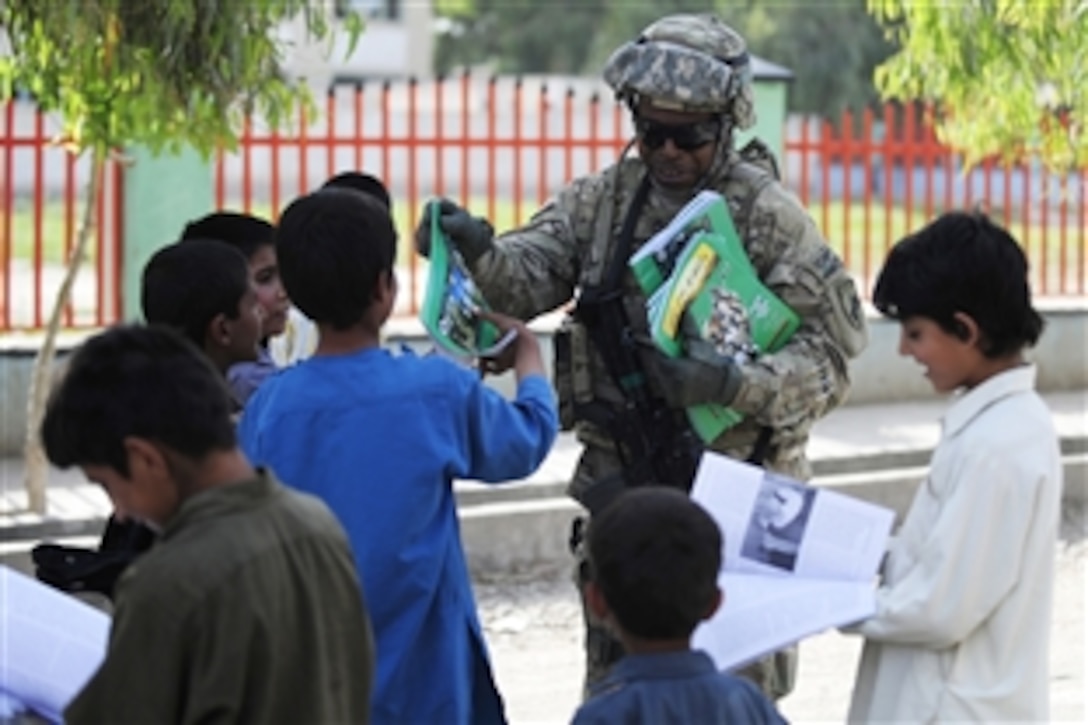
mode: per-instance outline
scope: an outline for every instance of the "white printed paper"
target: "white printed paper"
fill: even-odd
[[[717,614],[697,629],[692,645],[707,651],[721,669],[730,670],[826,629],[859,621],[875,614],[875,581],[894,521],[894,511],[825,489],[817,488],[761,468],[709,452],[704,454],[690,495],[714,517],[723,534],[723,566],[719,580],[725,599]]]
[[[105,656],[111,619],[104,613],[75,598],[5,566],[0,566],[0,690],[9,700],[13,700],[43,716],[59,722],[64,709],[96,671]]]

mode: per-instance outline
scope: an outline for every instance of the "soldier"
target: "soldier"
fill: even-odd
[[[805,450],[812,424],[842,402],[849,388],[848,361],[865,348],[867,334],[860,301],[852,279],[797,200],[779,184],[772,155],[757,141],[738,151],[733,144],[733,133],[755,123],[745,40],[715,16],[686,14],[663,17],[612,54],[603,77],[632,111],[638,157],[624,155],[612,167],[569,183],[523,227],[494,238],[490,224],[445,199],[440,206],[440,225],[461,252],[490,304],[526,321],[576,299],[575,310],[556,335],[555,375],[563,428],[575,430],[584,449],[567,492],[593,515],[626,487],[659,483],[689,488],[701,447],[685,421],[684,407],[709,401],[727,405],[746,417],[705,447],[804,480],[812,476]],[[683,358],[667,358],[647,342],[646,298],[625,265],[630,253],[668,223],[687,201],[704,188],[724,195],[748,255],[761,280],[801,317],[801,326],[780,351],[740,362],[691,346]],[[586,616],[587,685],[599,679],[623,652],[605,629]],[[789,650],[750,667],[745,673],[774,698],[784,696],[792,687],[795,658]],[[415,235],[420,253],[429,253],[429,210]],[[579,521],[571,535],[576,557],[581,557]]]

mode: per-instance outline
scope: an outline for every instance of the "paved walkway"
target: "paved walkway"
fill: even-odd
[[[499,688],[505,699],[508,716],[512,724],[567,723],[578,704],[583,673],[581,609],[567,570],[527,572],[519,578],[480,582],[474,588]],[[1050,692],[1051,722],[1088,722],[1086,668],[1086,560],[1088,556],[1083,508],[1074,514],[1068,510],[1057,555],[1055,596],[1050,634]],[[782,713],[793,723],[844,723],[860,651],[860,638],[829,631],[802,641],[801,645],[797,689],[778,704]]]

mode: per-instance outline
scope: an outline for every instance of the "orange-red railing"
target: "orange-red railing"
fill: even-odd
[[[878,117],[867,109],[858,116],[846,111],[835,125],[825,120],[801,120],[789,123],[785,151],[787,179],[851,268],[864,280],[866,290],[890,246],[906,232],[916,229],[945,209],[978,207],[1011,231],[1028,253],[1034,290],[1039,296],[1084,296],[1088,277],[1088,168],[1061,174],[1045,171],[1035,158],[1011,163],[989,158],[965,172],[960,158],[935,137],[929,113],[911,104],[901,107],[887,104]]]
[[[45,328],[82,220],[90,163],[87,157],[78,158],[53,142],[58,130],[50,118],[30,104],[12,102],[0,107],[0,301],[0,331]],[[99,327],[121,319],[123,228],[121,210],[123,175],[120,165],[112,161],[107,164],[93,212],[95,232],[87,247],[87,256],[70,298],[61,315],[61,324],[68,328]]]
[[[291,130],[276,132],[247,120],[237,149],[219,154],[212,171],[215,205],[275,217],[293,197],[316,188],[334,173],[355,168],[378,175],[390,186],[402,242],[402,263],[416,271],[409,241],[423,201],[432,196],[449,196],[492,220],[499,230],[519,224],[571,178],[601,169],[619,157],[632,134],[627,113],[597,80],[488,78],[467,74],[447,79],[399,81],[334,88],[322,102],[318,119],[307,122],[300,113]],[[912,106],[887,106],[879,113],[846,114],[835,120],[789,117],[784,130],[781,165],[785,179],[855,275],[866,294],[886,252],[896,240],[945,209],[979,206],[1012,230],[1029,254],[1036,293],[1041,296],[1085,296],[1088,277],[1088,172],[1081,170],[1062,175],[1047,172],[1034,160],[1008,164],[990,159],[966,173],[959,158],[936,139],[926,113]],[[61,265],[73,242],[86,163],[50,144],[49,120],[24,104],[7,104],[0,115],[0,331],[43,326]],[[111,163],[97,213],[100,227],[92,252],[94,274],[84,274],[64,319],[65,326],[98,326],[120,318],[122,240],[121,169]],[[417,274],[408,274],[405,312],[413,312],[421,293]]]

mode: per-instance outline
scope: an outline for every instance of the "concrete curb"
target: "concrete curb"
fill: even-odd
[[[566,484],[577,457],[577,448],[564,451],[529,480],[495,487],[474,482],[458,482],[455,491],[460,517],[461,533],[470,569],[476,577],[493,577],[501,573],[541,567],[561,568],[570,564],[568,541],[572,518],[583,512],[580,506],[565,495]],[[925,447],[814,459],[814,484],[894,509],[901,517],[911,501],[916,485],[924,478],[932,449]],[[39,541],[98,536],[106,519],[101,515],[78,518],[53,517],[25,524],[12,524],[1,529],[0,561],[22,556]],[[1078,435],[1061,438],[1065,476],[1064,502],[1072,507],[1088,503],[1088,436]]]

